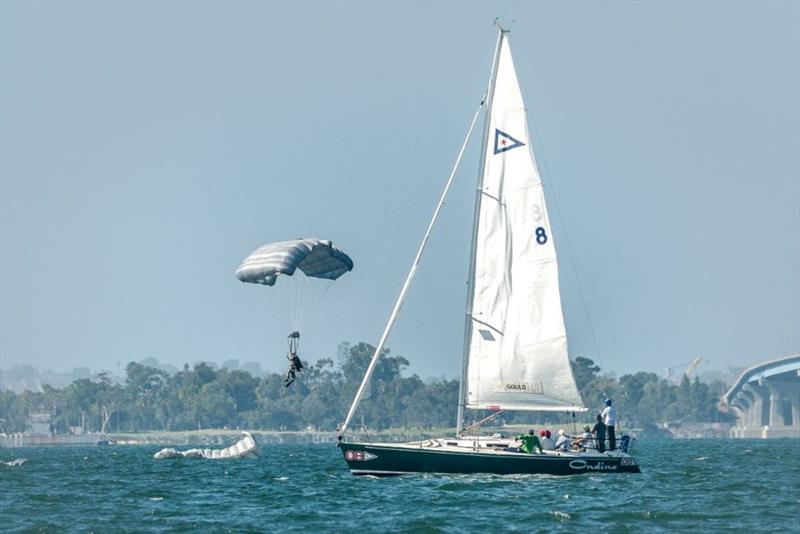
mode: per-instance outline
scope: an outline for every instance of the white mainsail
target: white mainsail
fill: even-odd
[[[506,32],[501,30],[490,93],[475,236],[471,293],[466,334],[465,379],[462,406],[473,409],[562,411],[567,410],[584,410],[568,359],[567,342],[559,290],[557,258],[546,208],[542,184],[532,153],[524,104],[516,73]]]

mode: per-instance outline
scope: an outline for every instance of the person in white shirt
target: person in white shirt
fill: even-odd
[[[615,427],[617,420],[617,414],[616,409],[612,407],[612,399],[605,399],[605,407],[601,414],[602,417],[606,426],[607,435],[609,443],[609,450],[616,450]]]
[[[555,444],[555,450],[561,451],[565,451],[569,449],[570,440],[563,429],[560,429],[558,432],[559,436]]]
[[[588,431],[588,427],[584,427],[584,434],[577,436],[572,437],[572,448],[578,451],[583,452],[592,445],[592,434]]]
[[[590,430],[589,426],[584,426],[584,432],[581,437],[579,444],[579,450],[583,451],[592,450],[596,448],[594,445],[594,437]]]

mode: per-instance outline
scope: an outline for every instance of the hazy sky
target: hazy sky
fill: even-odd
[[[62,371],[79,365],[119,371],[118,363],[149,357],[177,365],[203,360],[259,361],[265,369],[284,370],[286,326],[232,275],[242,258],[261,243],[305,236],[328,237],[354,257],[356,268],[333,285],[315,318],[303,328],[302,356],[332,356],[341,341],[376,343],[487,81],[496,36],[492,18],[513,19],[511,42],[528,106],[534,147],[544,179],[558,252],[570,353],[597,358],[605,369],[659,371],[702,355],[712,367],[745,365],[800,349],[800,2],[439,3],[4,2],[0,3],[0,365],[28,363]],[[423,376],[455,376],[460,363],[467,266],[479,138],[475,137],[390,343]]]

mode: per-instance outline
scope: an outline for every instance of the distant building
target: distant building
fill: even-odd
[[[0,448],[5,447],[11,448],[20,447],[54,446],[73,445],[79,446],[107,444],[111,441],[108,437],[101,433],[88,434],[83,432],[83,427],[71,427],[73,434],[59,434],[55,433],[52,414],[48,413],[34,413],[29,415],[27,429],[24,433],[9,433],[0,432]]]
[[[729,431],[732,438],[770,438],[791,437],[800,438],[800,354],[773,359],[751,367],[743,372],[731,388],[721,399],[720,408],[724,410],[732,410],[737,416],[737,424]]]
[[[52,418],[50,413],[34,413],[29,416],[28,425],[29,432],[25,433],[45,435],[44,434],[53,434]]]

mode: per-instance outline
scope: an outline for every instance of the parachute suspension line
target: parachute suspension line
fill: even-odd
[[[248,289],[273,316],[274,320],[280,321],[290,332],[301,331],[308,321],[316,314],[332,284],[330,280],[324,279],[313,279],[298,271],[291,279],[281,280],[271,287],[268,296],[263,296],[261,291],[250,284],[246,284]]]
[[[287,338],[289,350],[289,354],[296,355],[299,347],[299,343],[300,335],[298,331],[294,331],[289,334]]]
[[[270,292],[274,293],[276,303],[279,308],[280,314],[286,322],[290,331],[294,331],[298,329],[298,310],[301,302],[300,287],[301,282],[296,274],[292,276],[281,275],[274,285],[270,288]]]
[[[249,285],[246,285],[247,288],[263,305],[268,306],[267,301],[261,297],[255,289]]]
[[[292,315],[292,306],[291,299],[289,295],[288,283],[281,283],[286,280],[277,280],[273,287],[271,288],[276,298],[276,303],[279,309],[279,313],[291,331],[294,327],[294,321]]]
[[[293,319],[292,329],[295,330],[299,327],[300,304],[303,293],[304,285],[306,281],[302,279],[303,277],[300,273],[296,272],[292,277],[294,284],[294,297],[292,302],[293,310],[292,320]]]
[[[287,276],[280,290],[280,293],[285,303],[285,313],[288,318],[290,331],[295,331],[298,327],[298,309],[300,305],[299,287],[301,282],[297,278],[297,273],[291,276]]]
[[[244,259],[235,273],[237,279],[244,283],[270,287],[263,298],[260,293],[261,289],[250,288],[259,300],[270,307],[277,308],[275,316],[281,324],[288,323],[289,337],[289,355],[297,352],[299,338],[299,329],[306,317],[305,297],[307,293],[315,297],[328,288],[326,282],[335,280],[353,269],[353,261],[345,252],[334,247],[332,241],[316,238],[303,238],[292,240],[272,243],[260,246]],[[292,370],[296,371],[303,367],[296,355],[293,359]],[[314,310],[321,304],[315,301]]]
[[[300,330],[301,326],[303,304],[302,306],[301,303],[305,303],[308,286],[308,278],[301,272],[296,271],[293,277],[295,283],[294,318],[294,323],[292,327],[293,331]]]
[[[462,160],[463,155],[484,103],[482,100],[473,117],[468,131],[453,167],[418,250],[384,330],[350,408],[345,420],[337,430],[339,439],[342,438],[363,396],[365,390],[396,319],[417,269],[435,223],[444,204],[451,185]]]
[[[282,313],[282,307],[279,302],[277,302],[273,299],[262,297],[259,291],[249,284],[246,284],[248,289],[270,312],[276,320],[285,321],[284,313]]]
[[[303,297],[304,302],[309,302],[306,306],[301,307],[300,318],[298,322],[298,330],[300,330],[314,317],[332,284],[326,280],[314,281],[308,280],[309,294],[307,298]]]

